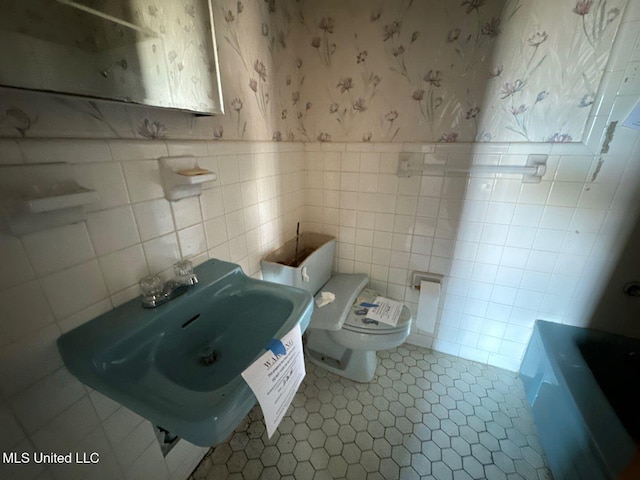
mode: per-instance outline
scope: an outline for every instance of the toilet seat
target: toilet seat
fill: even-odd
[[[311,328],[325,330],[340,330],[345,322],[352,309],[352,305],[360,296],[369,279],[366,274],[339,274],[334,276],[325,284],[320,289],[315,298],[319,299],[323,291],[330,292],[335,294],[335,300],[327,305],[318,308],[314,308],[309,326]]]
[[[372,335],[386,335],[406,330],[411,320],[411,312],[404,304],[397,323],[395,326],[381,322],[372,321],[366,318],[366,309],[361,306],[362,303],[373,303],[377,297],[382,295],[373,289],[365,288],[359,294],[352,305],[349,313],[342,327],[345,330]]]
[[[357,316],[351,313],[343,325],[342,330],[347,330],[359,333],[363,333],[373,335],[386,335],[406,330],[411,320],[411,314],[409,310],[406,306],[403,306],[400,317],[396,326],[394,326],[380,322],[370,323],[372,321],[363,316]]]

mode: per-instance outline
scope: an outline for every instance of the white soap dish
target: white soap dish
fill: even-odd
[[[218,177],[215,173],[199,167],[195,158],[191,156],[183,156],[181,157],[164,157],[159,159],[161,173],[165,195],[168,200],[175,201],[192,196],[196,196],[201,194],[203,183],[215,181]]]

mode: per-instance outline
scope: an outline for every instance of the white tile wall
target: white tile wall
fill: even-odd
[[[98,191],[101,201],[88,208],[87,221],[35,233],[18,238],[0,232],[0,384],[0,423],[3,428],[2,450],[98,451],[101,457],[99,468],[58,466],[10,471],[11,478],[40,478],[169,479],[184,480],[207,450],[182,441],[165,461],[160,452],[150,423],[104,396],[79,383],[64,367],[54,344],[59,335],[138,295],[138,279],[151,272],[170,276],[172,264],[180,258],[192,258],[196,264],[212,257],[238,262],[249,275],[260,275],[259,259],[295,233],[295,223],[302,220],[304,151],[302,144],[253,143],[213,144],[202,142],[51,140],[0,141],[0,158],[26,159],[30,162],[61,160],[71,162],[77,182]],[[201,166],[217,171],[221,180],[205,184],[203,194],[176,202],[165,201],[156,160],[167,153],[196,155]]]
[[[117,162],[104,161],[97,163],[83,163],[74,165],[74,174],[76,179],[79,184],[97,191],[100,197],[99,201],[87,206],[87,211],[93,211],[106,209],[128,204],[129,200],[124,176],[121,164]]]
[[[53,315],[38,281],[29,281],[1,291],[0,296],[0,312],[2,312],[3,320],[0,324],[0,346],[6,346],[33,332],[38,330],[53,322]]]
[[[85,222],[77,224],[63,226],[26,235],[21,239],[29,258],[37,274],[44,275],[58,271],[94,258],[95,255]]]
[[[117,251],[99,258],[100,265],[109,293],[114,294],[131,286],[136,284],[140,279],[149,273],[149,268],[146,261],[142,245],[136,243],[136,245]]]
[[[637,161],[640,151],[638,133],[620,125],[637,99],[617,93],[624,75],[612,75],[628,66],[619,51],[609,67],[608,83],[600,89],[600,106],[595,111],[601,130],[612,121],[619,121],[607,155],[600,155],[602,132],[594,130],[584,144],[550,145],[514,144],[493,150],[490,145],[398,145],[390,153],[387,144],[369,144],[366,149],[357,144],[333,144],[330,152],[324,144],[306,144],[305,207],[305,228],[337,235],[338,243],[336,267],[340,272],[368,272],[374,286],[405,301],[416,312],[417,295],[407,285],[412,270],[426,270],[445,275],[437,332],[433,336],[414,330],[409,341],[516,371],[536,318],[585,326],[628,232],[630,218],[635,218],[638,208],[633,198],[640,184]],[[406,179],[395,176],[399,150],[437,152],[427,160],[458,165],[477,163],[524,164],[528,153],[549,153],[547,173],[540,184],[523,184],[517,176],[453,177],[424,176]],[[624,333],[624,318],[609,321],[609,330]],[[633,26],[625,25],[626,36],[632,35]],[[326,204],[328,195],[338,203]]]
[[[0,289],[4,289],[34,278],[35,274],[25,251],[23,244],[17,238],[1,233],[0,234],[0,252],[2,252],[2,267],[0,270]]]
[[[31,434],[43,427],[58,415],[86,395],[86,391],[80,382],[64,368],[60,368],[11,398],[10,403],[20,423],[27,433]],[[44,397],[47,401],[43,402]]]
[[[170,202],[163,198],[139,203],[133,205],[133,209],[141,240],[144,241],[169,233],[174,230],[174,226]]]
[[[99,264],[96,260],[88,262],[57,272],[42,278],[41,281],[43,288],[56,319],[62,320],[70,315],[101,301],[108,296],[107,290]]]

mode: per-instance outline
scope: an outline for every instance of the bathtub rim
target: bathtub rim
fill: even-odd
[[[534,327],[534,335],[538,332],[540,341],[554,378],[543,378],[537,388],[539,390],[543,383],[552,383],[553,379],[567,394],[576,407],[576,413],[584,423],[592,444],[599,452],[601,461],[613,477],[622,472],[629,462],[636,454],[635,443],[616,414],[591,371],[578,346],[578,341],[591,340],[608,340],[625,337],[596,330],[541,320],[536,320]]]

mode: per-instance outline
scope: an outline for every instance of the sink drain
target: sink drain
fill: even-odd
[[[200,363],[206,366],[208,366],[212,365],[218,361],[220,357],[220,353],[214,350],[207,350],[201,355],[200,359]]]

